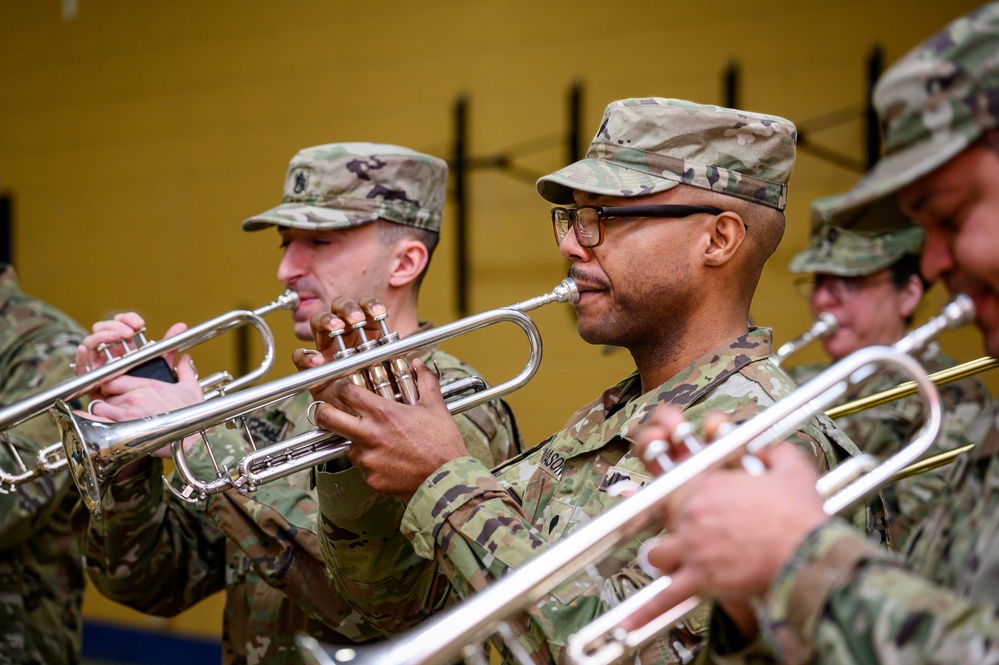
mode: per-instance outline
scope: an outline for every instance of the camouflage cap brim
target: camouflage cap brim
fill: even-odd
[[[680,184],[679,179],[671,179],[665,176],[657,177],[648,173],[636,171],[605,160],[589,158],[579,161],[540,179],[537,184],[538,191],[545,200],[557,204],[574,204],[573,191],[577,190],[597,195],[614,196],[641,196],[668,190]]]
[[[825,224],[811,236],[808,247],[794,256],[788,268],[791,273],[825,274],[847,277],[868,275],[893,265],[906,255],[920,255],[925,234],[920,227],[910,225],[902,229],[874,232],[857,232]]]
[[[376,211],[350,211],[294,203],[284,204],[243,221],[242,228],[246,231],[256,231],[275,226],[289,227],[310,230],[332,230],[356,227],[375,220],[379,217]]]
[[[354,196],[326,196],[322,201],[323,205],[313,205],[320,201],[300,202],[286,202],[272,209],[243,221],[242,228],[247,231],[257,231],[274,225],[312,230],[331,230],[355,227],[378,219],[437,232],[440,227],[440,214],[434,214],[417,206],[396,200],[389,201],[381,198],[361,199]]]
[[[850,190],[843,196],[839,204],[826,212],[826,220],[836,226],[857,231],[873,231],[910,227],[914,223],[902,213],[895,200],[895,195],[898,191],[944,164],[971,144],[977,137],[970,139],[964,135],[954,134],[942,141],[916,144],[904,150],[884,157]],[[869,209],[875,209],[878,214],[869,214]]]

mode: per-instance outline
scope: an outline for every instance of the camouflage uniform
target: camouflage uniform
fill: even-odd
[[[977,442],[974,450],[955,461],[950,478],[954,493],[933,510],[909,544],[905,565],[870,548],[839,522],[828,522],[810,535],[772,583],[758,613],[761,629],[786,662],[986,663],[999,661],[999,504],[999,409],[993,408],[967,430],[968,439]],[[942,165],[999,124],[999,4],[992,3],[956,20],[891,67],[878,83],[874,99],[885,129],[887,155],[848,194],[842,207],[834,212],[834,222],[849,225],[861,207],[891,196],[895,191]],[[896,207],[896,222],[905,223]]]
[[[84,582],[80,546],[69,527],[69,514],[79,496],[69,475],[64,472],[45,476],[19,486],[15,492],[0,494],[0,665],[51,665],[79,663],[81,644],[81,605]],[[0,269],[0,402],[4,407],[74,377],[71,364],[84,333],[78,325],[52,307],[20,292],[14,268],[4,265]],[[27,466],[31,466],[41,448],[59,441],[59,433],[45,414],[9,431],[9,437]],[[9,472],[19,471],[7,447],[0,444],[0,467]]]
[[[292,637],[303,631],[329,643],[350,643],[379,638],[379,632],[365,621],[335,592],[323,563],[315,534],[317,502],[309,473],[299,473],[260,486],[249,496],[232,491],[210,497],[200,505],[172,500],[160,479],[162,463],[150,460],[145,471],[127,480],[113,483],[104,500],[104,518],[92,519],[86,510],[77,510],[76,520],[87,520],[86,550],[87,572],[100,591],[112,599],[149,614],[170,617],[224,588],[226,596],[223,638],[223,663],[301,663]],[[470,450],[490,465],[503,461],[520,448],[514,423],[504,404],[488,403],[455,418]],[[310,396],[306,392],[248,419],[257,441],[274,442],[313,428],[305,418]],[[445,380],[461,379],[475,370],[437,349],[419,356],[431,366],[436,362]],[[249,449],[238,439],[220,428],[215,451],[218,462],[231,468]],[[191,470],[200,478],[214,478],[209,456],[199,447],[190,457]],[[340,496],[336,500],[351,504],[355,498]]]
[[[616,481],[630,479],[641,484],[650,479],[641,462],[632,456],[630,433],[657,404],[668,403],[680,406],[697,429],[705,413],[722,409],[740,421],[753,416],[793,389],[791,382],[770,362],[771,336],[768,329],[752,329],[749,334],[704,356],[667,383],[641,396],[637,373],[608,390],[599,399],[577,412],[561,431],[532,450],[493,472],[472,458],[461,458],[441,467],[415,494],[404,515],[362,485],[355,470],[339,474],[318,474],[323,530],[320,541],[341,591],[367,617],[390,632],[400,632],[439,609],[446,599],[444,580],[409,553],[437,561],[462,598],[524,562],[621,500],[606,491]],[[594,581],[580,580],[564,586],[532,616],[530,632],[521,639],[528,651],[544,659],[556,659],[570,634],[607,608]],[[643,586],[649,579],[635,564],[637,545],[654,534],[647,531],[621,547],[598,566],[609,592],[620,598]],[[701,611],[644,653],[647,662],[691,662],[707,632],[706,611]],[[804,425],[794,440],[816,456],[819,469],[856,449],[824,416]],[[362,493],[369,498],[347,506],[337,498],[346,491]],[[392,534],[401,520],[402,532],[413,542],[411,546]],[[408,561],[408,568],[393,571],[385,563]]]
[[[99,520],[80,510],[76,516],[87,530],[86,562],[91,580],[109,597],[147,613],[171,616],[224,588],[226,595],[223,635],[223,663],[282,665],[302,662],[293,642],[295,633],[308,633],[323,641],[348,644],[381,637],[377,628],[364,621],[334,589],[321,557],[316,534],[317,501],[309,473],[300,473],[262,485],[249,496],[232,490],[195,505],[171,499],[160,480],[161,462],[149,459],[140,475],[112,484]],[[300,151],[289,164],[282,205],[246,220],[243,229],[255,230],[277,226],[314,230],[346,229],[379,219],[436,233],[440,231],[448,168],[442,160],[396,146],[361,143],[320,145]],[[469,450],[490,467],[520,452],[520,438],[507,404],[497,400],[455,417]],[[250,417],[248,425],[257,442],[273,442],[313,429],[306,416],[310,395],[304,393]],[[433,347],[413,355],[440,369],[445,382],[476,374],[471,367]],[[218,427],[215,450],[217,461],[231,469],[249,450],[237,436]],[[214,470],[204,448],[196,445],[189,464],[198,479],[214,479]],[[352,505],[356,497],[343,495],[337,500]]]

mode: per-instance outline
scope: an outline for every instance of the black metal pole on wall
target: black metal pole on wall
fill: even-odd
[[[865,103],[866,165],[869,170],[880,159],[881,149],[881,143],[880,128],[877,115],[873,103],[873,91],[876,83],[881,74],[883,66],[883,49],[875,43],[867,60],[867,91]]]
[[[581,83],[576,82],[571,85],[569,96],[569,130],[567,138],[567,164],[572,164],[582,159],[583,155],[581,138],[582,130],[582,105],[583,87]]]
[[[738,97],[740,80],[740,68],[737,62],[733,60],[729,62],[726,68],[724,76],[724,105],[729,108],[739,108],[739,101]]]
[[[13,217],[13,200],[11,195],[0,192],[0,262],[13,264],[13,241],[12,237],[14,224]]]
[[[467,210],[467,97],[461,96],[456,100],[454,108],[455,124],[454,153],[452,159],[452,177],[454,185],[455,214],[454,218],[455,236],[455,257],[456,309],[460,319],[468,315],[468,270],[467,259],[468,255]]]

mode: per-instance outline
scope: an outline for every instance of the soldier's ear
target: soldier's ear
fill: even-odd
[[[425,245],[418,240],[407,238],[398,241],[392,245],[385,259],[390,262],[389,269],[389,286],[400,287],[415,281],[425,269],[429,260],[429,254]]]
[[[704,261],[707,266],[716,267],[720,266],[731,260],[745,239],[746,233],[746,225],[743,219],[737,212],[726,210],[710,219],[710,225],[706,227],[708,234],[708,242],[704,254]]]
[[[922,281],[918,275],[911,275],[907,283],[899,292],[899,312],[903,319],[913,316],[918,306],[922,299],[924,292]]]

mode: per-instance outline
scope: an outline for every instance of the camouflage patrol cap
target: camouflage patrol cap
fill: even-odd
[[[985,132],[999,126],[999,3],[990,3],[956,20],[914,49],[886,71],[876,85],[873,99],[881,122],[885,145],[885,155],[846,196],[837,209],[831,211],[831,222],[847,228],[858,221],[852,217],[852,210],[888,196],[946,163],[973,143]],[[881,226],[902,226],[909,223],[893,204],[894,214],[878,221]]]
[[[306,148],[295,155],[289,165],[281,205],[242,221],[243,230],[254,231],[275,225],[314,230],[328,230],[354,227],[379,219],[440,233],[443,206],[446,198],[447,164],[439,158],[394,145],[366,143],[337,143]]]
[[[793,257],[789,265],[789,272],[827,274],[847,277],[867,275],[890,266],[907,254],[920,255],[925,233],[919,226],[911,225],[896,229],[877,231],[861,231],[849,230],[831,225],[827,220],[828,212],[841,202],[843,194],[818,199],[812,202],[812,233],[808,246]],[[878,217],[884,213],[878,208],[868,206],[858,210],[858,221],[869,228],[876,228],[877,224],[865,221],[864,216]]]
[[[643,196],[670,189],[682,183],[741,198],[781,210],[786,206],[787,184],[795,158],[796,127],[789,121],[778,117],[673,99],[653,98],[633,98],[613,102],[606,108],[601,125],[584,159],[539,179],[537,188],[542,197],[552,203],[568,204],[573,202],[573,190],[608,196]]]

